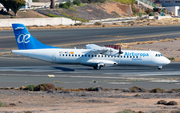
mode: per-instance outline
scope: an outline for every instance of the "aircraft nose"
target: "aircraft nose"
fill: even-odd
[[[165,58],[164,60],[164,64],[169,64],[171,61],[169,59]]]

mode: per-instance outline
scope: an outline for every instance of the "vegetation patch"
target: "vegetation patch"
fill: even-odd
[[[95,22],[94,25],[102,25],[102,22]]]
[[[5,107],[5,104],[4,103],[0,101],[0,107]]]
[[[46,16],[53,17],[59,17],[61,16],[50,14],[46,14]]]
[[[45,84],[40,84],[35,87],[34,90],[35,91],[46,91],[51,90],[49,89],[55,90],[55,86],[53,84],[47,83],[43,83]]]
[[[176,59],[173,57],[168,57],[169,60],[174,61]]]
[[[27,86],[24,90],[34,91],[34,88],[37,87],[33,84],[31,84]]]
[[[132,4],[136,2],[133,0],[112,0],[115,1],[120,2],[126,4]]]

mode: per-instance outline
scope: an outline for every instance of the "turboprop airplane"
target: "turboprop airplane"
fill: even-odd
[[[23,24],[12,24],[13,29],[16,40],[19,50],[12,50],[12,53],[21,55],[29,57],[46,61],[59,64],[78,64],[92,67],[95,69],[102,69],[100,68],[106,66],[127,65],[136,65],[153,66],[157,66],[159,70],[163,68],[161,67],[170,63],[170,61],[159,52],[148,50],[150,51],[128,50],[120,50],[122,49],[117,50],[112,48],[106,47],[101,47],[97,45],[93,44],[88,44],[86,45],[86,49],[65,49],[51,46],[43,44],[36,39],[31,35],[30,34],[27,29]]]

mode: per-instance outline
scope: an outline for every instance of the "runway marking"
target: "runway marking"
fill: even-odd
[[[10,35],[12,36],[0,36],[0,39],[9,38],[16,37],[14,36]]]
[[[56,77],[53,75],[47,75],[50,77]]]

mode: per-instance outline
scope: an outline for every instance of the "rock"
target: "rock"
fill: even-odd
[[[105,91],[105,88],[101,87],[103,86],[99,86],[94,89],[96,91]]]
[[[46,92],[48,93],[55,93],[56,91],[52,89],[51,89]]]
[[[20,89],[21,90],[25,89],[26,87],[25,86],[21,86]]]
[[[12,103],[8,104],[12,107],[17,106],[16,104]]]
[[[20,101],[18,101],[18,103],[23,103]]]
[[[149,91],[152,93],[165,93],[165,90],[160,88],[156,88]]]
[[[173,101],[169,101],[166,105],[177,105],[177,102]]]
[[[168,103],[164,100],[161,100],[157,102],[157,104],[161,104],[166,105]]]
[[[122,92],[131,92],[131,90],[129,89],[123,89]]]
[[[136,93],[135,97],[141,97],[141,95],[137,94]]]
[[[136,86],[131,87],[133,88],[129,88],[131,92],[146,92],[147,90],[143,88]]]
[[[14,88],[14,90],[20,90],[20,88]]]
[[[62,90],[62,88],[60,87],[56,87],[55,90],[58,91]]]
[[[11,87],[7,87],[7,90],[11,89]]]

